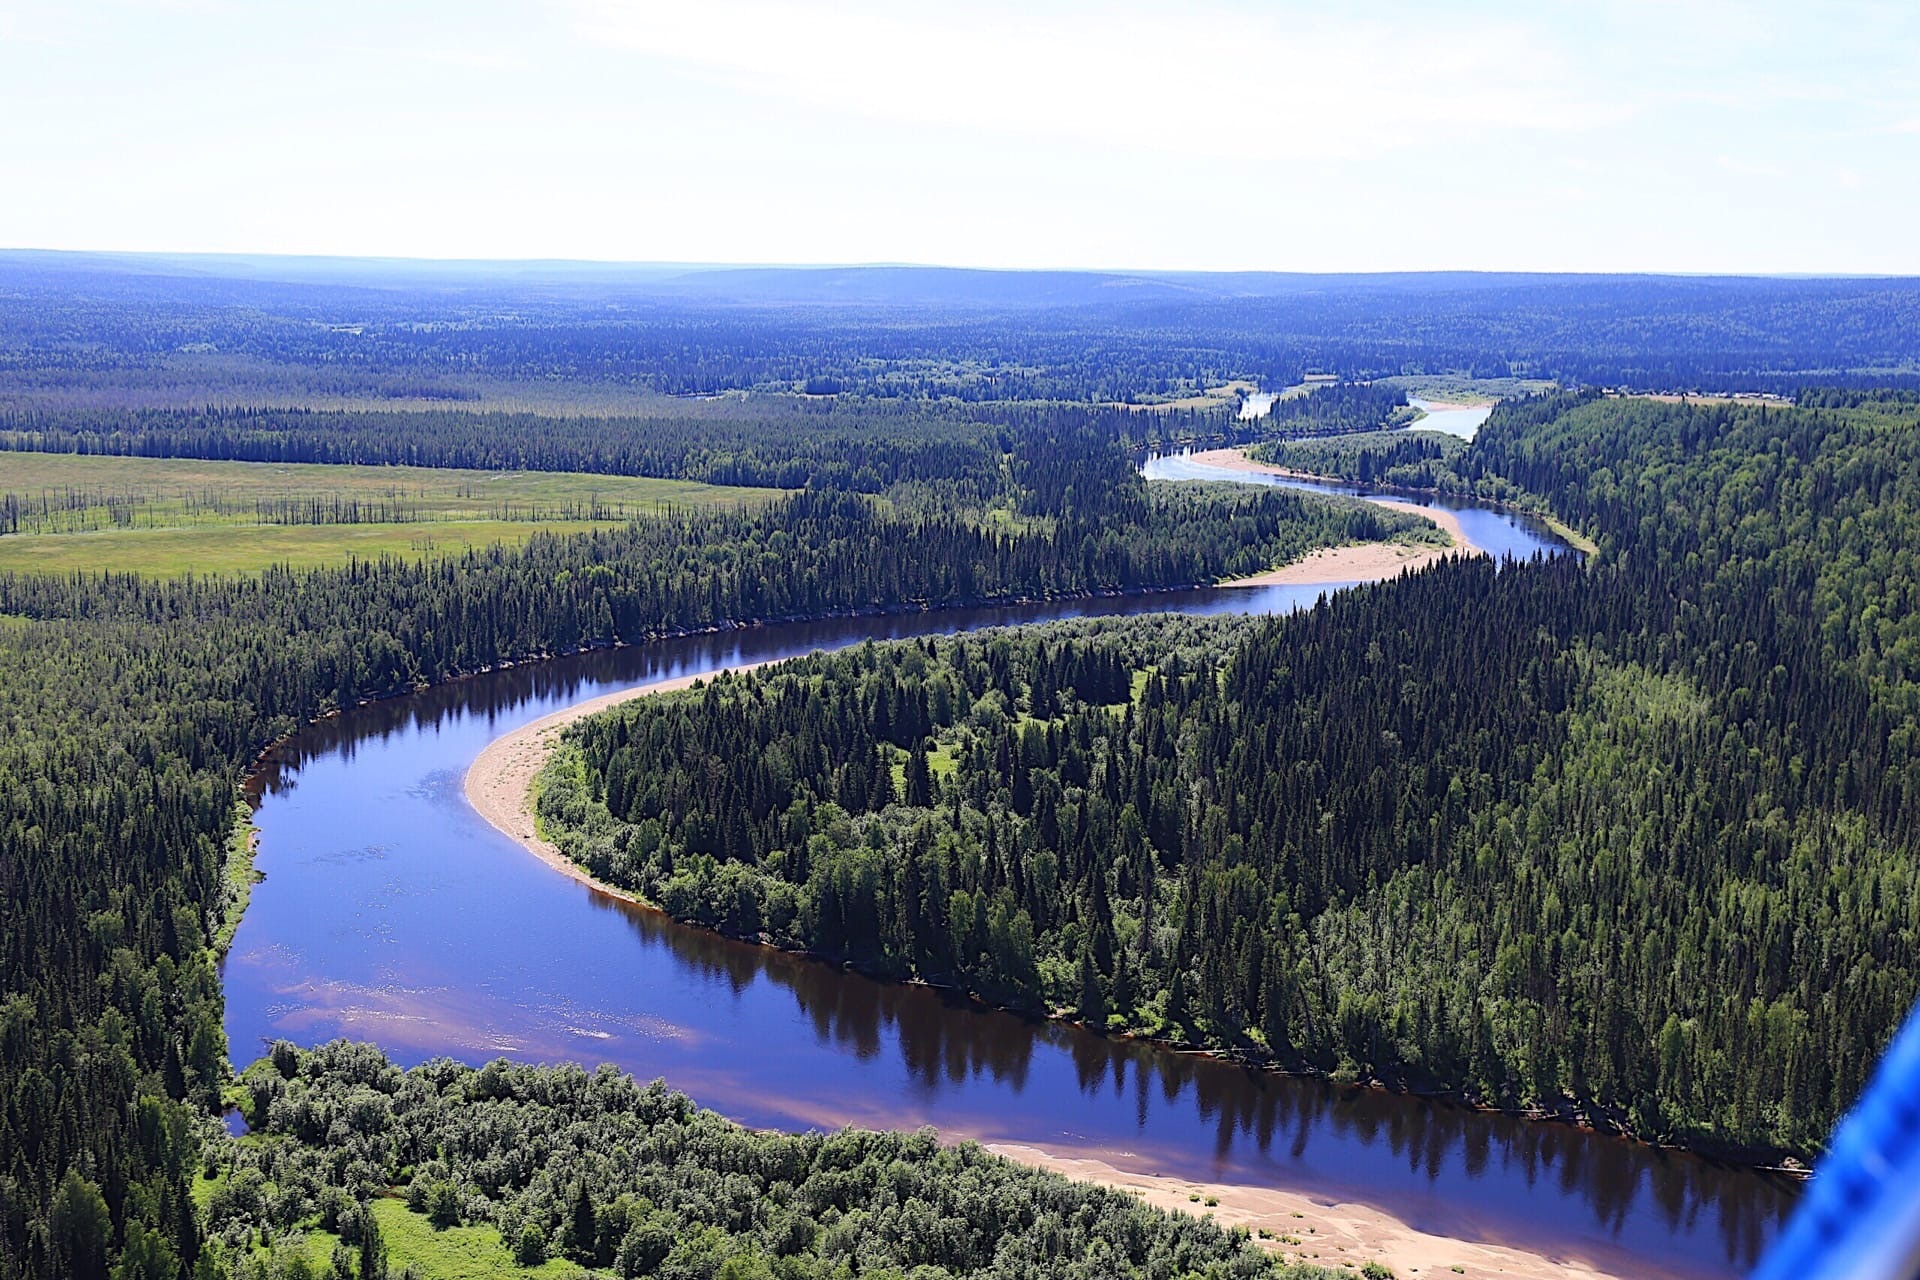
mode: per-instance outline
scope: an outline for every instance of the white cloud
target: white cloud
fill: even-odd
[[[623,0],[567,0],[585,37],[657,58],[733,90],[888,122],[1264,162],[1460,142],[1490,131],[1565,131],[1617,121],[1626,110],[1582,94],[1561,58],[1524,26],[1444,21],[1413,15],[1403,22],[1288,19],[1203,6],[1036,9],[1005,2],[973,6],[869,3],[830,12],[757,0],[705,0],[698,4],[656,4]]]

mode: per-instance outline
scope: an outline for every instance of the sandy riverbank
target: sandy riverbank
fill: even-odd
[[[531,800],[532,785],[565,728],[576,721],[640,696],[685,689],[700,681],[712,680],[718,671],[699,675],[671,678],[588,699],[531,722],[494,740],[478,755],[465,776],[464,791],[471,805],[486,821],[558,871],[611,896],[630,902],[640,902],[634,894],[599,881],[538,835]],[[771,660],[740,665],[729,670],[743,672],[770,665]]]
[[[1259,1244],[1290,1260],[1334,1268],[1379,1260],[1401,1277],[1507,1277],[1511,1280],[1592,1280],[1631,1274],[1623,1270],[1607,1270],[1579,1260],[1554,1258],[1500,1245],[1472,1243],[1423,1232],[1380,1210],[1357,1203],[1325,1203],[1307,1194],[1252,1186],[1217,1184],[1124,1170],[1097,1159],[1071,1157],[1024,1144],[992,1144],[987,1149],[1018,1162],[1138,1195],[1144,1202],[1166,1210],[1207,1215],[1225,1227],[1246,1227]]]
[[[1371,497],[1364,500],[1395,511],[1420,516],[1438,525],[1451,538],[1451,545],[1443,547],[1390,543],[1361,544],[1317,550],[1300,560],[1262,573],[1220,584],[1232,587],[1339,584],[1380,580],[1445,556],[1486,554],[1468,538],[1455,512],[1393,499]],[[1253,461],[1241,449],[1216,449],[1194,454],[1193,462],[1226,470],[1304,478],[1303,474]]]

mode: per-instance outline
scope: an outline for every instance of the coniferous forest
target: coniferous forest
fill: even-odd
[[[907,496],[883,508],[859,493],[819,488],[760,511],[669,517],[433,563],[388,559],[341,569],[157,581],[129,575],[0,575],[1,794],[6,818],[5,989],[0,1035],[7,1084],[4,1266],[21,1275],[93,1274],[138,1231],[168,1258],[153,1274],[199,1265],[201,1235],[188,1184],[228,1072],[214,959],[235,893],[228,873],[238,779],[260,748],[314,716],[496,664],[737,621],[1180,585],[1253,571],[1320,545],[1393,535],[1418,523],[1355,503],[1329,504],[1269,490],[1147,486],[1113,446],[1051,447],[1037,434],[1003,460],[996,520],[982,512],[939,514]]]
[[[453,556],[158,578],[119,571],[0,574],[0,1276],[163,1280],[385,1275],[384,1230],[486,1228],[519,1266],[691,1275],[1286,1275],[1242,1237],[913,1135],[754,1135],[613,1072],[437,1063],[402,1072],[371,1046],[286,1047],[237,1076],[224,1038],[218,960],[247,882],[239,785],[263,748],[316,717],[506,662],[751,621],[1210,584],[1346,542],[1433,537],[1426,523],[1375,507],[1263,488],[1146,483],[1129,451],[1162,443],[1372,431],[1367,443],[1313,442],[1326,465],[1547,510],[1595,540],[1599,553],[1510,566],[1451,560],[1275,620],[1088,623],[860,648],[633,704],[581,725],[542,782],[542,818],[581,863],[696,924],[1286,1068],[1580,1113],[1646,1138],[1812,1160],[1917,992],[1920,414],[1894,374],[1913,299],[1903,283],[1749,282],[1710,297],[1661,280],[1597,280],[1577,320],[1524,280],[1398,282],[1367,308],[1272,292],[1112,306],[949,299],[906,326],[894,311],[648,301],[619,320],[581,318],[608,298],[545,295],[506,320],[502,296],[195,281],[14,261],[0,280],[0,493],[10,450],[622,473],[795,490],[754,508],[678,512]],[[1662,389],[1763,387],[1798,392],[1800,406],[1681,404],[1572,391],[1505,402],[1469,447],[1434,452],[1388,426],[1404,395],[1364,383],[1408,368]],[[1281,388],[1322,372],[1345,380],[1319,408],[1242,421],[1223,384]],[[217,1117],[234,1102],[259,1132],[231,1140]]]
[[[1497,416],[1471,453],[1597,534],[1603,551],[1591,569],[1568,557],[1505,569],[1464,561],[1338,597],[1301,616],[1223,626],[1154,621],[872,647],[632,703],[582,726],[547,775],[540,811],[578,861],[682,918],[1112,1026],[1252,1053],[1286,1067],[1450,1089],[1503,1105],[1577,1106],[1648,1137],[1808,1155],[1851,1099],[1920,986],[1915,883],[1914,617],[1884,604],[1915,589],[1915,429],[1905,405],[1840,411],[1700,410],[1566,397],[1522,404]]]

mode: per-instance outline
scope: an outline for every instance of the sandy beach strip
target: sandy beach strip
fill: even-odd
[[[1498,402],[1493,399],[1470,401],[1437,400],[1412,397],[1409,402],[1426,412],[1459,411],[1469,411],[1489,408]],[[1418,430],[1418,422],[1412,425]]]
[[[1590,1280],[1644,1274],[1644,1270],[1611,1269],[1573,1258],[1557,1258],[1498,1244],[1468,1242],[1422,1231],[1377,1208],[1357,1203],[1329,1203],[1305,1193],[1252,1186],[1209,1183],[1126,1170],[1097,1159],[1068,1156],[1023,1144],[995,1143],[986,1149],[1017,1162],[1134,1194],[1156,1208],[1210,1217],[1223,1227],[1246,1227],[1258,1244],[1291,1262],[1299,1261],[1336,1269],[1378,1260],[1400,1276],[1506,1277],[1510,1280]]]
[[[681,690],[720,675],[720,670],[657,681],[587,699],[535,720],[492,741],[476,758],[464,778],[464,790],[470,805],[490,824],[556,870],[603,893],[628,902],[642,903],[636,895],[598,880],[538,834],[532,802],[532,784],[545,765],[563,730],[574,722],[638,697]],[[738,673],[754,670],[777,660],[767,660],[724,669]]]
[[[1316,550],[1300,560],[1258,574],[1218,584],[1229,587],[1259,587],[1277,585],[1326,585],[1376,581],[1392,577],[1403,571],[1447,556],[1485,554],[1466,534],[1456,512],[1388,498],[1370,497],[1363,499],[1381,507],[1427,519],[1443,530],[1452,541],[1448,547],[1393,543],[1368,543]],[[1303,473],[1256,462],[1239,449],[1215,449],[1192,455],[1192,462],[1225,470],[1275,475],[1298,479],[1316,479]]]

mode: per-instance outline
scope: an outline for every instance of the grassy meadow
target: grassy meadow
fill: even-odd
[[[306,568],[361,559],[459,555],[472,548],[522,543],[538,532],[569,533],[684,510],[758,505],[779,496],[778,490],[723,487],[681,480],[574,473],[490,472],[431,468],[235,462],[0,451],[0,569],[60,573],[109,569],[162,576],[214,572],[252,572],[277,563]]]

